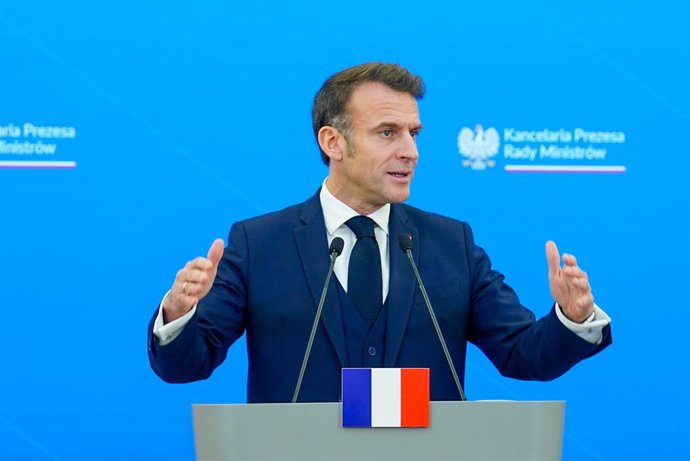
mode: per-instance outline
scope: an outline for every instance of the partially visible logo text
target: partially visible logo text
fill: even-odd
[[[63,144],[67,145],[78,135],[75,126],[49,125],[37,125],[33,123],[27,122],[22,124],[9,123],[0,125],[0,168],[48,168],[71,169],[76,167],[76,161],[60,159],[63,155],[58,154],[58,149]]]
[[[501,143],[501,137],[497,128],[491,127],[484,130],[482,125],[476,125],[474,130],[464,126],[459,132],[457,142],[459,152],[464,156],[463,166],[476,170],[483,170],[496,165],[499,158],[504,160],[503,170],[509,172],[537,172],[622,173],[626,171],[626,165],[609,165],[616,156],[611,150],[616,151],[618,146],[625,144],[626,136],[622,131],[588,130],[577,128],[572,130],[558,129],[523,130],[512,127],[502,128],[502,156],[493,159],[498,154]]]

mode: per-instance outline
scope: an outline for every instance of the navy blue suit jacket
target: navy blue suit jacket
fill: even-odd
[[[390,247],[390,280],[384,362],[385,367],[430,367],[432,400],[457,400],[459,396],[409,263],[397,244],[398,236],[408,232],[416,243],[413,253],[460,377],[463,382],[467,341],[477,344],[503,375],[520,379],[547,380],[560,376],[580,360],[596,353],[611,343],[610,327],[606,327],[601,345],[592,345],[565,328],[553,310],[539,321],[520,302],[501,274],[493,270],[485,252],[474,243],[470,227],[465,223],[401,204],[392,204],[389,223]],[[327,237],[318,193],[306,202],[280,211],[234,224],[211,292],[199,303],[197,311],[178,337],[167,346],[160,346],[149,324],[149,356],[152,369],[167,382],[185,382],[207,378],[225,358],[228,349],[245,331],[248,351],[248,402],[287,402],[291,400],[329,263]],[[332,279],[300,395],[300,401],[338,401],[340,394],[340,369],[347,365],[345,336],[336,287]]]

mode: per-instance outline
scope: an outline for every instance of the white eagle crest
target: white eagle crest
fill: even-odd
[[[491,167],[495,166],[496,162],[489,159],[497,154],[500,143],[499,135],[496,129],[491,127],[485,131],[481,125],[476,125],[475,130],[465,127],[462,128],[458,136],[458,146],[459,152],[468,159],[463,161],[463,166],[469,166],[475,170],[484,170],[487,166]]]

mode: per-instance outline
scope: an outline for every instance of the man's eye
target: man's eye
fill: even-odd
[[[394,132],[390,129],[386,129],[381,132],[381,134],[385,137],[390,137],[393,133]]]
[[[412,130],[411,129],[410,134],[412,138],[416,138],[419,134],[419,130]]]

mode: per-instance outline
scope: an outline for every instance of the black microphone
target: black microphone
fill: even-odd
[[[436,317],[429,299],[425,288],[412,255],[413,244],[412,243],[412,236],[408,234],[404,234],[399,237],[399,244],[401,249],[407,256],[419,286],[441,345],[459,393],[461,401],[467,400],[445,341]]]
[[[299,393],[306,368],[321,315],[322,310],[324,305],[328,286],[334,269],[334,265],[337,258],[342,253],[344,245],[343,238],[337,237],[332,240],[329,250],[330,263],[326,278],[309,338],[298,379],[291,403],[296,403]]]

